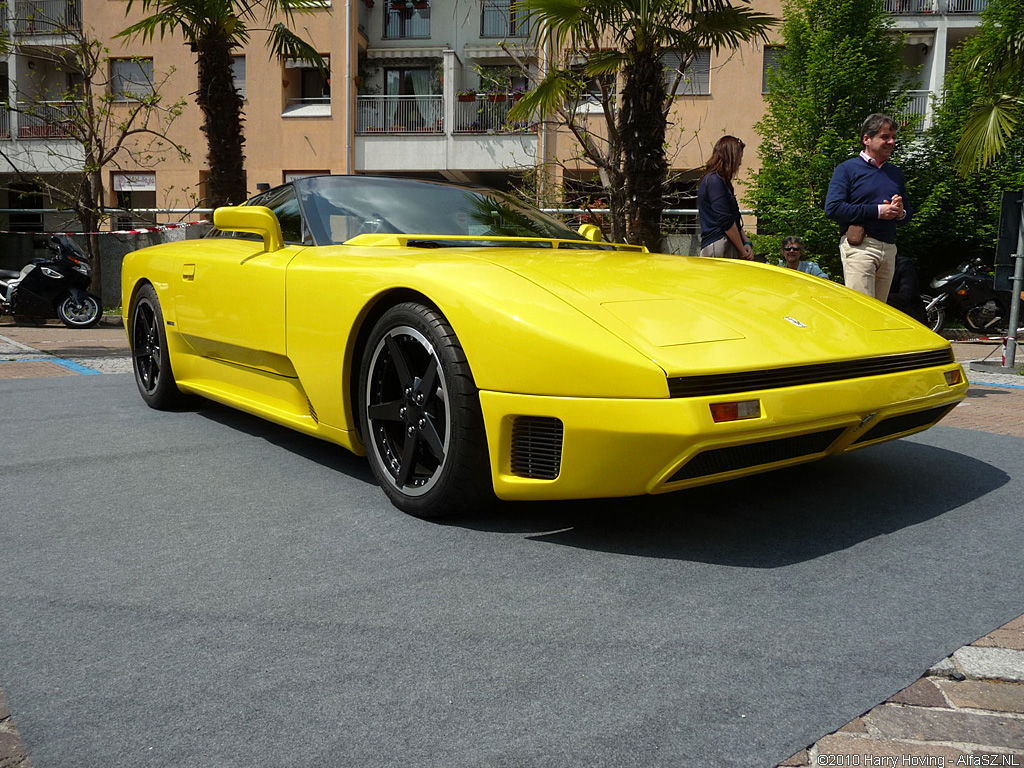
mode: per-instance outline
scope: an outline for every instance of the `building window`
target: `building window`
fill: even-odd
[[[391,0],[384,4],[384,39],[403,39],[430,38],[430,3],[426,1],[400,0]]]
[[[693,56],[695,57],[682,69],[683,58],[679,52],[671,51],[664,53],[662,59],[665,71],[665,84],[670,96],[695,95],[710,95],[710,49],[702,48]]]
[[[515,0],[483,0],[481,10],[481,37],[488,38],[522,37],[529,36],[529,18],[524,8]]]
[[[244,100],[246,99],[246,61],[245,56],[234,56],[232,59],[232,72],[234,85],[240,97]]]
[[[287,106],[284,114],[293,117],[322,117],[331,115],[330,71],[325,73],[308,61],[302,60],[287,60],[285,64],[285,93]],[[325,61],[329,67],[329,58],[324,56]]]
[[[153,61],[150,57],[145,59],[117,59],[111,60],[111,88],[114,98],[121,101],[138,100],[152,95],[154,91],[153,84]]]
[[[115,218],[115,229],[122,230],[133,229],[143,226],[149,226],[155,223],[155,214],[151,211],[141,209],[152,209],[156,207],[156,173],[115,173],[112,177],[112,187],[116,196],[116,207],[120,209]]]
[[[763,53],[762,90],[763,95],[769,92],[769,87],[768,82],[769,72],[777,71],[781,57],[784,53],[785,49],[779,46],[765,46]]]

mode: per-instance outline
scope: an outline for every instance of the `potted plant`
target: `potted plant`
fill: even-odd
[[[487,95],[487,100],[491,102],[504,102],[507,98],[507,94],[502,92],[489,92]]]
[[[475,90],[471,89],[457,91],[457,98],[459,102],[475,102],[477,98],[477,94]]]

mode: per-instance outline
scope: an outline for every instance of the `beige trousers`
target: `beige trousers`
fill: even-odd
[[[716,241],[701,249],[699,253],[700,257],[725,258],[739,259],[741,256],[727,236]]]
[[[862,243],[856,246],[849,244],[845,234],[840,239],[840,252],[844,273],[845,286],[884,302],[887,299],[894,272],[895,257],[897,252],[897,246],[866,236]]]

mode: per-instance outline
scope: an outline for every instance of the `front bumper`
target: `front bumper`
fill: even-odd
[[[718,396],[654,399],[561,398],[480,391],[480,399],[487,435],[495,493],[504,500],[528,500],[615,497],[660,493],[711,483],[806,462],[918,432],[934,424],[967,394],[967,382],[960,364],[950,363],[931,368],[848,380]],[[553,479],[522,476],[522,460],[513,462],[513,435],[522,416],[561,421],[560,452]],[[712,421],[710,404],[753,399],[761,401],[759,418],[719,423]],[[959,383],[948,385],[945,373],[959,371]]]

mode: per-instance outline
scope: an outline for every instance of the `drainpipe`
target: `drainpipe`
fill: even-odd
[[[354,158],[353,153],[353,139],[352,116],[355,107],[352,95],[351,55],[352,25],[352,0],[345,0],[345,44],[344,49],[345,67],[344,88],[345,110],[344,128],[345,136],[345,174],[353,173]]]

